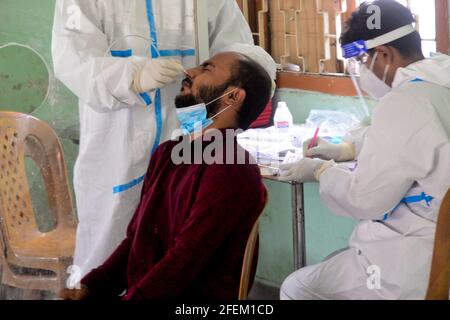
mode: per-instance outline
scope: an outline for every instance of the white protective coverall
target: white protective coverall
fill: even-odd
[[[52,49],[56,77],[66,85],[79,99],[80,129],[80,149],[74,172],[74,182],[79,222],[78,226],[74,264],[81,268],[81,276],[103,263],[123,239],[128,225],[138,204],[143,180],[152,153],[159,144],[169,138],[178,125],[173,99],[179,92],[181,81],[150,94],[139,95],[133,91],[132,83],[144,59],[133,56],[133,49],[140,50],[145,42],[133,37],[123,38],[129,35],[137,35],[152,40],[162,58],[180,59],[186,69],[196,66],[194,0],[57,0],[56,5]],[[210,47],[211,56],[234,43],[254,44],[251,31],[235,1],[225,0],[208,0]],[[157,50],[150,50],[149,57],[158,58]],[[104,58],[113,43],[110,57]]]
[[[349,241],[349,248],[321,263],[301,269],[288,277],[281,288],[281,299],[424,299],[429,279],[437,217],[441,202],[450,185],[450,56],[440,55],[433,58],[415,63],[405,68],[398,69],[393,84],[393,91],[384,97],[375,108],[371,126],[365,136],[356,171],[351,172],[341,165],[332,166],[320,176],[320,191],[322,200],[334,213],[360,220]]]

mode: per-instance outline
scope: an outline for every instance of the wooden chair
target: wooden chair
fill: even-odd
[[[263,211],[256,221],[253,227],[248,240],[247,243],[243,261],[238,298],[240,300],[247,300],[249,292],[251,288],[249,288],[250,280],[251,275],[253,266],[255,250],[258,241],[259,231],[259,222],[263,213]],[[267,198],[266,203],[267,205]]]
[[[450,191],[449,189],[441,205],[437,224],[433,257],[429,285],[426,298],[428,300],[449,300],[450,270]]]
[[[3,269],[1,282],[6,285],[31,291],[33,290],[48,291],[56,293],[65,286],[67,268],[71,265],[74,249],[76,225],[70,192],[68,186],[66,169],[61,146],[55,132],[43,122],[31,116],[10,112],[0,112],[0,247],[4,247],[0,254],[0,259]],[[56,222],[56,228],[44,234],[38,229],[29,188],[25,165],[25,158],[31,158],[37,165],[43,178],[48,197],[49,209]]]

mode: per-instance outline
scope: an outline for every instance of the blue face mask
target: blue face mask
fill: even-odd
[[[221,111],[212,117],[208,119],[207,116],[208,116],[207,105],[211,104],[230,94],[239,89],[239,87],[229,92],[206,104],[205,103],[201,103],[193,106],[182,108],[177,109],[177,117],[180,124],[181,129],[187,134],[191,134],[197,132],[210,126],[215,122],[212,120],[231,107],[231,105]]]
[[[180,123],[180,127],[188,134],[191,134],[200,130],[208,127],[213,124],[213,119],[207,119],[207,114],[208,114],[205,102],[200,104],[189,107],[177,109],[177,117]]]

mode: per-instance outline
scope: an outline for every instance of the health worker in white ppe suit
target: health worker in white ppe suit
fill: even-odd
[[[352,16],[341,38],[345,57],[350,59],[350,69],[360,71],[359,85],[363,91],[380,100],[374,110],[371,125],[365,133],[352,141],[337,146],[320,139],[315,147],[306,151],[306,158],[294,164],[283,166],[282,179],[306,182],[320,181],[321,200],[336,214],[360,220],[349,241],[349,248],[336,254],[320,264],[305,267],[289,276],[284,282],[281,289],[281,299],[424,299],[429,281],[436,223],[440,204],[450,186],[450,57],[441,54],[426,60],[422,54],[420,36],[413,26],[414,19],[410,11],[395,1],[381,0],[363,4]],[[372,17],[373,11],[368,10],[370,5],[377,5],[381,10],[381,29],[368,29],[368,20]],[[357,168],[351,172],[346,166],[328,160],[346,161],[357,159]]]
[[[124,238],[126,228],[138,204],[143,180],[152,152],[162,142],[170,138],[172,133],[178,126],[174,99],[180,88],[184,70],[196,66],[197,59],[193,0],[57,0],[56,5],[52,49],[56,77],[66,85],[79,99],[80,129],[80,149],[74,172],[74,182],[79,222],[77,233],[74,264],[81,268],[81,277],[104,261]],[[208,0],[210,55],[226,50],[228,46],[239,44],[254,45],[251,31],[235,1],[223,0]],[[148,57],[142,56],[142,50],[147,44],[151,49],[147,50]],[[273,64],[273,78],[276,70]]]

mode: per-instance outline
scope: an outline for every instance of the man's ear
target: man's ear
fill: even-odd
[[[392,86],[398,67],[403,67],[407,65],[404,62],[400,53],[396,48],[388,46],[381,46],[379,49],[379,55],[378,59],[386,66],[389,65],[390,67],[386,76],[385,82],[390,86]],[[384,70],[380,70],[380,78],[384,77]]]
[[[246,98],[246,93],[244,89],[243,89],[240,88],[235,91],[230,93],[226,98],[225,96],[225,101],[226,105],[232,105],[236,106],[238,105],[242,105]]]
[[[378,59],[380,59],[380,63],[381,62],[385,65],[392,65],[394,62],[395,56],[395,52],[393,48],[386,46],[381,46],[377,48],[378,54],[377,60]]]

